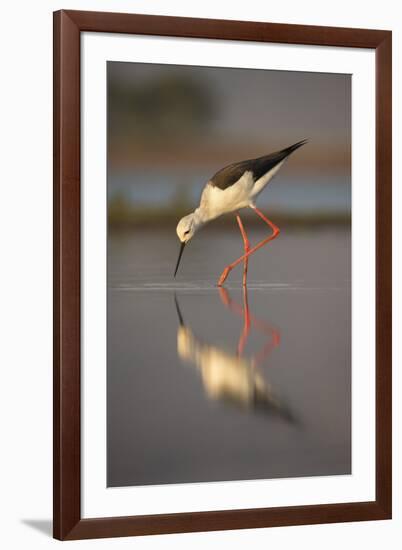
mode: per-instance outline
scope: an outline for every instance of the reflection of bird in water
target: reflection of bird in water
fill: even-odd
[[[176,229],[181,245],[174,275],[176,275],[185,245],[194,235],[198,229],[208,222],[224,214],[236,211],[246,207],[252,208],[256,213],[269,227],[273,231],[270,235],[251,248],[246,232],[239,214],[236,217],[244,242],[244,254],[225,268],[218,282],[218,286],[222,285],[233,268],[240,263],[244,263],[243,278],[243,285],[246,286],[247,278],[248,260],[249,256],[274,239],[279,235],[279,228],[262,213],[255,205],[256,199],[269,182],[273,178],[290,154],[307,142],[306,139],[284,149],[262,157],[239,162],[226,166],[215,174],[206,184],[202,193],[199,207],[192,213],[182,218],[179,222]]]
[[[244,319],[244,327],[238,343],[237,354],[230,353],[215,345],[210,345],[202,342],[195,336],[190,327],[185,324],[176,296],[175,300],[179,323],[177,335],[177,348],[179,357],[184,361],[197,367],[200,373],[205,391],[211,399],[220,400],[230,403],[240,408],[273,413],[291,421],[292,416],[286,407],[279,400],[272,387],[265,379],[258,367],[280,342],[280,334],[278,330],[250,315],[249,311],[246,288],[243,289],[244,307],[232,301],[226,289],[220,289],[221,300],[230,310],[241,315]],[[261,331],[269,337],[261,352],[249,357],[242,356],[251,327]]]

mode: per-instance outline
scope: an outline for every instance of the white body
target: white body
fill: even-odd
[[[177,336],[177,346],[178,354],[182,360],[195,365],[200,372],[204,388],[208,396],[212,399],[229,399],[240,407],[247,408],[253,406],[256,396],[267,405],[280,412],[281,408],[278,400],[274,394],[270,385],[256,368],[253,359],[231,354],[216,346],[207,345],[198,341],[190,329],[184,326],[179,326]]]
[[[264,174],[255,181],[251,171],[246,170],[239,179],[232,184],[223,189],[216,185],[210,180],[206,185],[202,193],[199,207],[192,213],[186,216],[179,221],[176,231],[180,241],[184,243],[188,242],[202,225],[222,215],[247,207],[255,207],[255,200],[262,191],[277,173],[287,158],[285,158]],[[180,254],[178,264],[181,256]]]
[[[200,205],[195,212],[200,218],[201,223],[205,223],[208,221],[216,218],[223,214],[229,213],[243,208],[255,205],[255,200],[268,183],[274,177],[285,161],[285,159],[256,181],[254,181],[251,172],[245,172],[241,178],[235,183],[226,189],[221,189],[208,183],[205,187],[201,196]]]

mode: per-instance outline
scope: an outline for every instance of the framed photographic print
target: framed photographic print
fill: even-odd
[[[54,536],[58,540],[387,519],[391,516],[391,32],[385,31],[62,10],[54,13]]]

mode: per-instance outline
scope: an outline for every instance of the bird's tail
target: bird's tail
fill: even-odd
[[[282,150],[281,152],[286,154],[287,157],[289,155],[299,148],[305,144],[308,143],[308,139],[304,139]]]

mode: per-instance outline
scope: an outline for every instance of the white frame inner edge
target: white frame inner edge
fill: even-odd
[[[375,500],[375,59],[374,50],[332,47],[291,45],[249,42],[93,33],[83,33],[81,56],[82,143],[81,191],[82,205],[82,329],[81,375],[82,379],[82,513],[84,518],[298,505],[366,501]],[[115,61],[267,69],[352,74],[352,380],[352,475],[247,481],[196,483],[114,488],[106,488],[106,200],[106,61]]]

